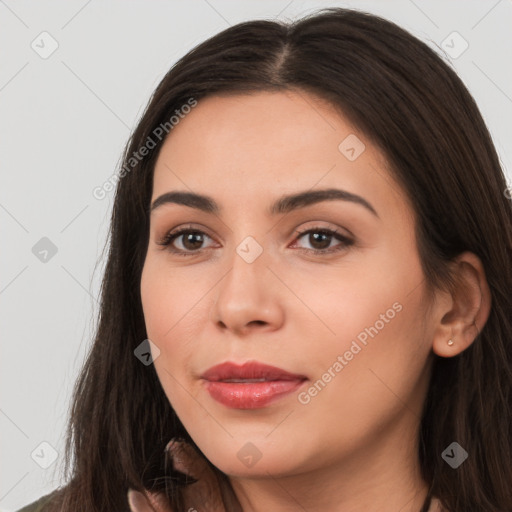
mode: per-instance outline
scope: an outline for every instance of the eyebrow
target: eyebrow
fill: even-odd
[[[321,190],[309,191],[305,191],[289,195],[282,196],[270,206],[268,213],[272,216],[283,214],[321,202],[326,201],[341,200],[351,202],[362,206],[379,219],[378,213],[367,200],[360,196],[344,190],[331,188]],[[197,209],[207,213],[218,214],[222,211],[219,205],[210,197],[200,194],[183,191],[175,191],[165,193],[157,198],[152,204],[150,211],[152,212],[162,205],[171,203],[178,204]]]

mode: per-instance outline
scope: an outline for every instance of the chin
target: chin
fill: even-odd
[[[270,474],[273,477],[280,477],[298,473],[302,471],[290,461],[283,465],[283,457],[278,455],[277,457],[272,457],[280,460],[264,460],[264,456],[250,467],[246,466],[238,461],[234,462],[232,458],[220,457],[217,458],[218,464],[211,460],[217,468],[228,476],[238,478],[268,478]]]
[[[287,447],[281,439],[276,443],[262,437],[259,439],[246,435],[229,439],[227,435],[224,440],[210,439],[205,443],[201,443],[201,439],[194,441],[211,463],[224,473],[230,476],[244,478],[268,478],[270,473],[273,477],[296,474],[303,472],[308,458],[297,452],[297,443]]]

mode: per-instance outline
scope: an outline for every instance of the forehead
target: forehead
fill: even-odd
[[[239,200],[249,204],[256,196],[260,199],[304,189],[338,187],[371,198],[378,202],[389,199],[382,196],[401,194],[386,168],[387,163],[382,153],[333,106],[323,99],[302,91],[260,92],[250,94],[213,96],[199,100],[197,106],[184,116],[172,130],[162,146],[154,171],[153,199],[168,190],[190,190],[221,198],[235,190]]]
[[[176,151],[179,145],[185,143],[190,144],[192,138],[197,143],[196,150],[193,155],[187,155],[190,159],[207,152],[210,158],[220,155],[224,159],[228,150],[235,156],[240,157],[243,152],[250,154],[257,150],[272,151],[273,156],[277,154],[276,148],[282,152],[294,148],[303,150],[313,147],[323,140],[324,149],[331,145],[333,155],[338,151],[335,143],[344,132],[351,133],[355,131],[326,101],[304,92],[262,92],[249,94],[213,96],[201,99],[196,107],[175,126],[164,145]]]

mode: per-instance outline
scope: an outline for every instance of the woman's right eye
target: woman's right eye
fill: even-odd
[[[167,233],[157,244],[167,248],[172,253],[185,256],[197,254],[203,251],[205,249],[200,247],[204,242],[205,238],[211,239],[207,234],[197,229],[186,227]],[[181,248],[175,246],[175,241],[178,241]]]

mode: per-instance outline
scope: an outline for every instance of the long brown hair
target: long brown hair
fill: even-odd
[[[500,512],[512,510],[512,271],[512,207],[504,192],[507,186],[491,137],[474,100],[454,71],[429,47],[398,26],[375,15],[339,8],[327,8],[294,22],[254,21],[234,25],[194,48],[171,68],[155,91],[124,152],[117,184],[109,234],[109,253],[101,290],[101,307],[94,343],[75,387],[68,429],[65,463],[66,483],[47,510],[82,511],[127,511],[127,488],[166,491],[171,503],[180,511],[180,486],[187,483],[164,464],[164,446],[177,435],[192,442],[165,395],[153,365],[145,366],[134,356],[134,350],[146,337],[139,287],[149,236],[149,211],[154,165],[164,138],[155,137],[155,128],[166,125],[172,136],[169,118],[182,106],[214,94],[242,94],[257,91],[297,90],[312,93],[327,100],[384,153],[394,178],[402,185],[414,207],[418,248],[429,289],[450,287],[449,261],[462,252],[471,251],[482,260],[492,295],[492,310],[486,324],[470,347],[454,358],[435,357],[431,381],[420,428],[419,458],[423,475],[432,492],[450,512]],[[455,440],[470,454],[466,461],[454,471],[440,455]],[[150,137],[156,146],[134,164],[133,156]]]

